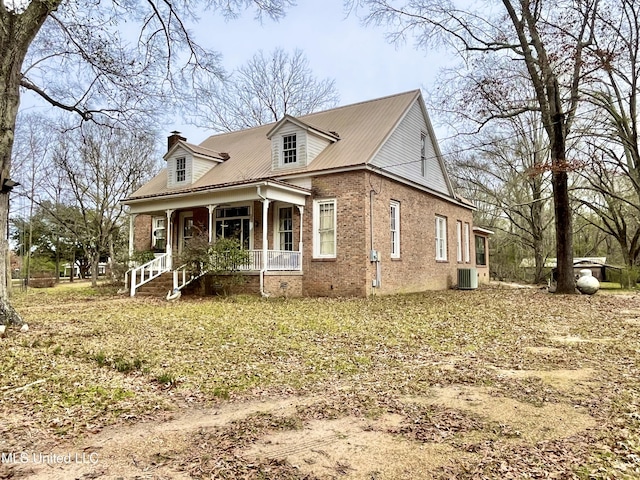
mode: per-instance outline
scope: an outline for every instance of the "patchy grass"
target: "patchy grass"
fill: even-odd
[[[299,478],[289,464],[259,462],[236,467],[230,446],[203,447],[213,435],[244,446],[266,432],[301,428],[306,422],[350,416],[371,419],[397,414],[405,420],[386,432],[410,443],[443,443],[462,454],[458,461],[431,474],[445,478],[508,477],[555,475],[580,478],[630,478],[640,474],[640,374],[638,363],[640,348],[640,297],[635,295],[555,296],[535,290],[485,289],[474,291],[449,291],[365,299],[263,299],[247,296],[207,299],[183,298],[180,302],[116,297],[101,289],[83,287],[32,291],[16,296],[14,303],[31,327],[26,335],[11,330],[0,351],[0,413],[29,417],[28,426],[1,431],[0,451],[22,450],[35,429],[44,435],[72,437],[124,421],[132,423],[164,411],[178,411],[189,405],[205,406],[254,398],[293,396],[318,398],[284,420],[260,416],[196,435],[182,468],[191,474],[209,476],[226,448],[225,471],[262,478],[264,471],[278,471],[283,478]],[[522,431],[527,422],[502,420],[489,407],[493,404],[533,412],[566,413],[578,408],[598,425],[566,438],[544,436],[537,422],[534,433]],[[460,388],[472,400],[441,396]],[[197,463],[203,451],[211,461]]]

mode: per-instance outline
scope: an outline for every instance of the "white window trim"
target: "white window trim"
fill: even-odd
[[[437,261],[447,261],[447,221],[446,217],[436,216],[435,221],[436,256],[435,257]]]
[[[276,204],[273,215],[273,243],[276,250],[283,250],[280,240],[280,234],[282,233],[279,222],[280,218],[280,211],[284,209],[291,209],[292,213],[292,239],[294,240],[292,243],[292,251],[296,251],[295,241],[294,228],[295,213],[293,209],[293,205],[287,204]]]
[[[337,203],[336,199],[325,199],[321,200],[314,200],[313,205],[313,258],[336,258],[337,248]],[[333,205],[334,244],[333,254],[321,254],[320,249],[319,220],[320,204],[332,203]]]
[[[294,166],[299,164],[299,147],[298,149],[299,142],[298,133],[288,133],[281,136],[281,146],[280,165],[284,167]],[[295,141],[296,145],[295,150],[295,156],[296,158],[295,162],[285,163],[285,150],[284,146],[285,138],[291,136],[295,137]]]
[[[167,216],[152,216],[152,248],[154,249],[159,248],[155,245],[157,240],[164,240],[165,244],[163,248],[166,249],[167,230],[166,226],[166,222]],[[155,235],[159,231],[163,231],[163,236]],[[158,226],[161,222],[164,226]]]
[[[464,250],[464,262],[466,263],[470,263],[470,224],[466,222],[465,221],[464,228],[464,234],[463,238]]]
[[[397,259],[400,258],[400,240],[401,236],[400,221],[400,202],[391,200],[390,203],[390,221],[391,249],[391,258]],[[392,219],[395,224],[395,230],[391,227],[391,223]],[[393,240],[395,232],[395,243]]]
[[[462,235],[462,221],[457,220],[459,221],[456,221],[456,237],[457,243],[456,247],[457,253],[457,262],[461,263],[463,262],[463,258]]]
[[[178,184],[186,183],[187,181],[187,157],[185,156],[175,157],[175,183]],[[178,160],[181,160],[180,159],[184,160],[184,169],[178,169]],[[182,180],[178,180],[178,172],[180,171],[184,171],[184,179]]]
[[[251,204],[246,204],[243,203],[239,204],[235,204],[230,207],[217,207],[214,212],[213,217],[212,225],[209,227],[214,231],[212,236],[214,243],[216,239],[216,228],[217,222],[222,220],[245,219],[249,219],[249,231],[248,235],[249,239],[249,250],[254,250],[254,225],[253,208]],[[248,208],[248,216],[239,216],[219,218],[215,215],[218,210],[223,210],[226,208]]]

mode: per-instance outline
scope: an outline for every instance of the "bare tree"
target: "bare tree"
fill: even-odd
[[[572,215],[569,196],[568,173],[573,168],[566,154],[566,144],[580,99],[579,88],[585,74],[585,49],[592,43],[598,0],[503,0],[499,3],[485,2],[475,9],[469,4],[461,8],[446,0],[416,0],[397,7],[398,2],[387,0],[353,0],[357,4],[370,8],[367,18],[369,22],[389,25],[393,30],[390,36],[391,40],[400,40],[413,33],[421,47],[442,44],[451,45],[472,68],[481,63],[491,75],[480,78],[477,87],[495,92],[495,110],[488,110],[477,121],[482,125],[494,118],[514,116],[532,110],[539,112],[551,149],[550,163],[545,166],[552,176],[558,268],[557,293],[571,293],[575,292],[573,268],[572,233]],[[520,63],[535,94],[518,98],[517,92],[500,95],[508,86],[504,80],[520,70],[513,61]]]
[[[508,238],[506,245],[521,244],[521,250],[534,257],[534,283],[544,279],[544,264],[548,254],[548,243],[553,217],[549,210],[551,195],[549,172],[538,172],[539,166],[545,163],[549,155],[549,149],[540,126],[539,116],[533,111],[519,116],[502,120],[479,134],[469,137],[462,152],[454,161],[453,176],[470,197],[479,202],[484,213],[484,223]],[[513,263],[514,258],[500,263]],[[499,254],[498,249],[493,249],[495,256]],[[457,147],[462,148],[458,141]],[[496,265],[501,261],[497,259]]]
[[[86,256],[91,260],[92,285],[97,285],[98,267],[101,255],[113,253],[113,241],[120,229],[125,207],[119,202],[138,188],[157,170],[154,138],[145,134],[135,135],[114,128],[108,129],[88,123],[82,130],[77,130],[72,137],[61,138],[56,148],[52,159],[56,169],[63,173],[71,199],[71,204],[77,208],[78,214],[71,223],[68,218],[59,218],[59,223],[79,239]],[[56,211],[50,211],[50,215],[57,216]]]
[[[592,216],[586,216],[602,231],[614,237],[619,244],[625,264],[629,267],[636,265],[640,259],[640,134],[638,104],[640,97],[640,13],[637,0],[617,0],[604,2],[598,17],[599,27],[592,46],[594,66],[597,70],[593,83],[582,88],[591,107],[589,122],[583,129],[582,149],[584,158],[589,159],[591,168],[583,172],[583,182],[576,194],[578,201],[597,216],[595,223]]]
[[[277,48],[267,55],[262,50],[255,54],[250,61],[231,74],[223,83],[209,80],[198,88],[197,101],[199,105],[198,111],[200,115],[195,121],[200,126],[220,131],[233,131],[277,121],[287,114],[294,116],[303,115],[337,105],[339,98],[334,81],[329,79],[316,79],[303,52],[296,49],[291,55],[281,48]]]
[[[26,197],[29,202],[28,218],[31,219],[34,215],[36,205],[35,200],[36,196],[42,189],[46,181],[45,170],[51,136],[49,131],[43,127],[46,121],[38,114],[23,114],[20,125],[22,135],[17,136],[20,140],[14,150],[14,158],[16,158],[16,167],[14,171],[14,176],[20,184],[18,193]],[[31,250],[33,243],[33,223],[29,222],[28,232],[25,232],[28,240],[24,244],[23,270],[26,284],[29,282],[31,262]]]
[[[241,7],[255,6],[258,17],[265,13],[274,18],[281,17],[292,0],[209,0],[205,2],[175,2],[148,0],[125,2],[98,2],[83,0],[73,2],[32,0],[23,2],[0,2],[0,125],[0,306],[2,323],[22,321],[8,303],[6,266],[8,253],[7,227],[12,152],[16,120],[20,99],[20,87],[30,90],[52,105],[77,114],[84,120],[121,122],[142,117],[151,112],[156,104],[149,99],[167,98],[203,71],[216,75],[218,56],[201,48],[192,41],[185,22],[196,18],[192,8],[208,8],[233,17]],[[119,34],[121,24],[126,22],[139,26],[139,34],[131,41]],[[64,79],[70,79],[62,88],[55,88]],[[165,111],[173,102],[163,104]]]

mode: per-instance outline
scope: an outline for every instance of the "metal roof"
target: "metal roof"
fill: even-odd
[[[320,131],[328,132],[340,139],[329,145],[307,166],[289,169],[285,172],[272,170],[271,145],[268,135],[278,122],[234,132],[212,135],[198,146],[187,144],[193,152],[210,155],[215,152],[223,152],[229,155],[228,159],[212,168],[194,183],[183,188],[167,188],[167,173],[165,169],[129,197],[130,199],[212,188],[240,181],[254,181],[282,177],[286,175],[310,173],[367,165],[380,146],[397,125],[399,120],[421,95],[419,89],[406,92],[298,117],[298,120]]]

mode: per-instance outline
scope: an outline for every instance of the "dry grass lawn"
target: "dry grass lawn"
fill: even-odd
[[[640,478],[640,295],[555,296],[536,289],[485,288],[474,291],[449,291],[366,299],[335,299],[183,298],[179,302],[121,297],[87,288],[54,289],[18,294],[14,303],[30,326],[28,334],[12,329],[0,341],[0,478],[68,479],[113,478],[164,479],[208,478],[291,479],[540,478]]]

